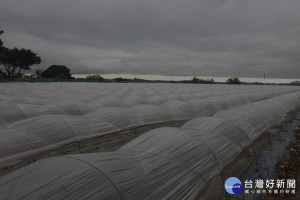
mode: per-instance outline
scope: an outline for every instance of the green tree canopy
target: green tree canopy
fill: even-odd
[[[234,77],[227,79],[227,83],[230,84],[241,84],[241,82],[239,78],[237,77]]]
[[[72,78],[70,72],[70,68],[69,70],[66,66],[60,65],[51,65],[51,66],[42,72],[41,75],[42,78],[55,78],[68,79]]]
[[[41,60],[39,56],[35,53],[28,49],[20,49],[16,48],[10,49],[4,47],[2,48],[4,53],[1,63],[4,66],[7,77],[11,78],[12,77],[20,76],[22,70],[30,70],[30,67],[35,64],[40,64]]]

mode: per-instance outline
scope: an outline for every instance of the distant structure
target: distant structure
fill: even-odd
[[[65,66],[61,65],[51,65],[51,66],[41,73],[41,77],[44,78],[53,78],[66,79],[70,79],[72,78],[70,73],[70,69]]]

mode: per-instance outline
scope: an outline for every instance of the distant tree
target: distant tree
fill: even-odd
[[[186,82],[195,83],[202,83],[209,84],[207,83],[212,84],[214,83],[214,79],[210,78],[205,79],[205,80],[200,78],[194,77],[193,78],[193,79],[189,81]]]
[[[97,80],[100,81],[105,79],[101,76],[102,75],[97,74],[95,75],[88,75],[86,78],[86,80]]]
[[[16,48],[10,49],[3,47],[2,48],[4,54],[1,60],[1,63],[4,67],[6,74],[7,78],[16,77],[21,77],[21,71],[24,70],[30,70],[30,67],[35,64],[40,64],[41,60],[39,56],[35,53],[28,49],[20,49]]]
[[[212,78],[208,78],[204,81],[206,81],[206,83],[211,83],[211,84],[215,83],[214,79]]]
[[[200,83],[202,81],[196,77],[192,77],[194,78],[190,81],[193,83]]]
[[[1,65],[4,55],[3,42],[0,37],[0,63]],[[0,36],[5,32],[1,30],[0,30]]]
[[[0,64],[1,66],[4,56],[3,41],[1,39],[0,37]],[[0,69],[0,78],[2,78],[6,77],[5,73]],[[0,36],[5,32],[2,30],[0,30]]]
[[[70,72],[70,68],[69,70],[66,66],[60,65],[51,65],[51,66],[42,72],[41,75],[42,78],[51,78],[66,79],[70,79],[72,78]]]
[[[0,78],[2,78],[6,77],[5,73],[1,71],[3,70],[0,69]]]
[[[0,47],[4,46],[3,45],[3,42],[0,37]],[[1,35],[5,32],[3,30],[0,30],[0,35]]]
[[[230,84],[241,84],[241,82],[239,78],[237,77],[234,77],[227,79],[227,83]]]
[[[37,70],[36,68],[35,73],[36,78],[41,78],[42,70],[38,69]]]
[[[299,86],[300,85],[300,81],[294,81],[289,84],[294,85],[298,85]]]

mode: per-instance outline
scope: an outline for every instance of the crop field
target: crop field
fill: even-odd
[[[208,183],[216,177],[246,149],[252,145],[270,129],[282,125],[288,113],[300,107],[300,87],[278,86],[175,84],[145,83],[138,84],[98,83],[0,83],[0,171],[0,199],[114,199],[199,199]],[[118,144],[112,142],[107,150],[103,146],[119,137]],[[110,138],[109,142],[103,138]]]

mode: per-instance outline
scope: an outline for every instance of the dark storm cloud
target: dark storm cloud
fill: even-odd
[[[153,73],[177,75],[254,76],[261,76],[265,73],[270,77],[299,77],[300,71],[300,11],[300,2],[296,0],[201,0],[88,0],[84,1],[76,0],[67,0],[63,1],[53,0],[2,0],[0,4],[0,10],[1,28],[5,30],[3,38],[6,46],[13,47],[23,47],[32,49],[40,55],[44,61],[41,65],[45,68],[51,64],[64,64],[69,66],[73,73]]]

